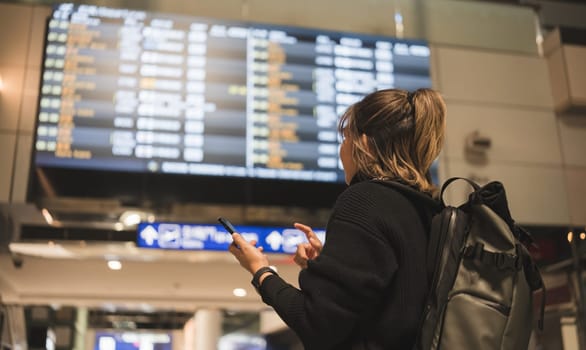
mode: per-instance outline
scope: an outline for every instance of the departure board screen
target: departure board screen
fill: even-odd
[[[415,89],[431,86],[429,67],[430,50],[425,42],[349,33],[241,22],[233,22],[178,15],[84,5],[61,4],[56,6],[48,22],[37,123],[35,164],[39,167],[50,167],[133,172],[184,174],[343,183],[344,175],[338,158],[339,142],[337,123],[340,115],[352,104],[374,90],[389,88]]]

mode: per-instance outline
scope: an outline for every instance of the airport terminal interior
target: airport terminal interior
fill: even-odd
[[[325,226],[337,197],[346,187],[339,155],[338,119],[348,107],[373,90],[433,88],[441,93],[447,104],[447,130],[443,150],[432,166],[431,177],[438,187],[448,178],[462,176],[483,185],[496,179],[505,185],[513,219],[534,236],[532,255],[542,274],[546,288],[544,329],[531,332],[530,350],[584,350],[586,345],[586,4],[581,0],[127,0],[82,0],[69,3],[50,0],[0,0],[0,350],[213,350],[303,350],[299,338],[257,294],[247,273],[227,250],[232,238],[216,219],[226,217],[246,238],[257,239],[280,276],[296,286],[300,269],[291,258],[306,236],[292,225],[297,221],[311,226],[322,241],[326,240]],[[444,194],[448,204],[456,206],[465,200],[470,189],[457,185]],[[534,294],[535,311],[545,295]]]

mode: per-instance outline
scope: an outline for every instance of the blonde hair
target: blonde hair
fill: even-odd
[[[432,162],[438,157],[444,141],[446,108],[445,102],[439,93],[431,89],[419,89],[412,93],[405,90],[395,89],[387,89],[371,93],[349,108],[340,119],[338,126],[339,132],[350,139],[353,144],[352,155],[358,173],[369,178],[383,178],[399,180],[424,192],[433,193],[437,190],[428,175]]]

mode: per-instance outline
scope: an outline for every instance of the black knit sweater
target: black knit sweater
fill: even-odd
[[[428,287],[425,269],[427,234],[432,216],[439,208],[437,203],[428,196],[412,190],[403,190],[372,181],[354,181],[337,199],[326,229],[326,242],[320,255],[308,263],[308,267],[299,273],[299,289],[288,284],[278,276],[270,275],[263,281],[260,291],[263,301],[273,307],[286,324],[296,333],[307,350],[349,349],[410,349],[413,344]]]

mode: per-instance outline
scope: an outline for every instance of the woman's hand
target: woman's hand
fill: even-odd
[[[241,266],[253,274],[262,267],[269,266],[268,258],[263,252],[263,247],[256,247],[256,241],[247,242],[242,236],[237,233],[232,234],[233,242],[229,247],[229,251],[234,255],[239,262]]]
[[[309,243],[302,243],[297,246],[297,250],[294,259],[295,263],[302,268],[307,268],[307,264],[309,260],[315,259],[320,253],[322,249],[322,244],[315,233],[313,232],[311,227],[298,223],[294,223],[294,227],[305,233]]]

